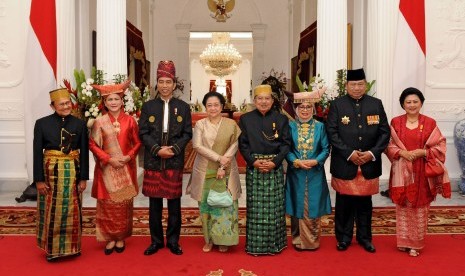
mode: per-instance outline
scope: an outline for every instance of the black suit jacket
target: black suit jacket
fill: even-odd
[[[171,98],[169,102],[168,121],[168,146],[172,146],[172,149],[175,154],[172,158],[163,159],[156,155],[163,145],[162,141],[164,108],[164,102],[159,98],[144,103],[139,121],[139,136],[145,147],[144,154],[144,169],[159,171],[166,169],[183,169],[184,163],[185,147],[192,137],[192,125],[190,107],[187,103],[176,98]]]
[[[46,181],[44,170],[44,150],[62,150],[62,147],[67,148],[71,151],[74,150],[79,150],[79,166],[76,170],[76,178],[79,180],[89,180],[89,153],[88,130],[85,122],[71,115],[64,117],[59,116],[56,112],[48,116],[41,118],[36,121],[34,129],[33,152],[33,174],[35,182],[41,182]],[[62,128],[72,135],[62,136]]]
[[[367,179],[371,179],[379,177],[382,173],[381,158],[381,154],[387,146],[390,138],[390,129],[382,103],[379,99],[366,95],[360,99],[356,100],[347,95],[331,102],[327,120],[326,128],[330,142],[332,146],[331,157],[330,172],[334,177],[346,180],[350,180],[355,178],[359,166],[348,160],[354,150],[365,151],[371,151],[375,157],[376,161],[370,161],[361,166],[363,176]]]

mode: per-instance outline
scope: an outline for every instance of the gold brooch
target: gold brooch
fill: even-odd
[[[343,116],[341,122],[346,125],[348,125],[350,122],[350,120],[348,116],[344,116],[344,118]]]
[[[183,118],[181,116],[177,116],[177,120],[180,124],[182,122]]]
[[[155,116],[150,116],[149,119],[150,124],[151,123],[155,122]]]

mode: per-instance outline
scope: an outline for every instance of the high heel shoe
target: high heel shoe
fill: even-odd
[[[113,242],[108,242],[110,243],[107,243],[106,248],[105,246],[104,253],[105,255],[109,255],[112,254],[115,249],[116,243],[113,244],[113,247],[109,248],[107,248],[108,244],[109,244]]]
[[[123,246],[121,247],[116,246],[116,243],[115,246],[115,251],[118,253],[122,253],[125,249],[125,243],[123,240]]]

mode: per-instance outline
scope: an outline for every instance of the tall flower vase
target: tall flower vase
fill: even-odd
[[[459,188],[459,191],[462,196],[465,196],[465,119],[462,119],[462,120],[456,123],[454,130],[454,140],[458,155],[459,162],[461,170],[461,177],[458,184]]]

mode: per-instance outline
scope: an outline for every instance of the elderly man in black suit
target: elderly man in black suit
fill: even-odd
[[[344,251],[350,246],[353,234],[354,221],[357,227],[356,236],[357,241],[367,252],[374,253],[376,250],[372,243],[371,223],[372,215],[372,203],[371,196],[379,192],[379,177],[382,173],[381,160],[381,155],[388,144],[390,136],[390,129],[382,103],[379,99],[366,95],[366,81],[363,69],[347,70],[346,95],[335,100],[331,103],[326,126],[328,135],[332,148],[330,170],[332,176],[331,185],[336,191],[335,220],[335,229],[338,251]]]

